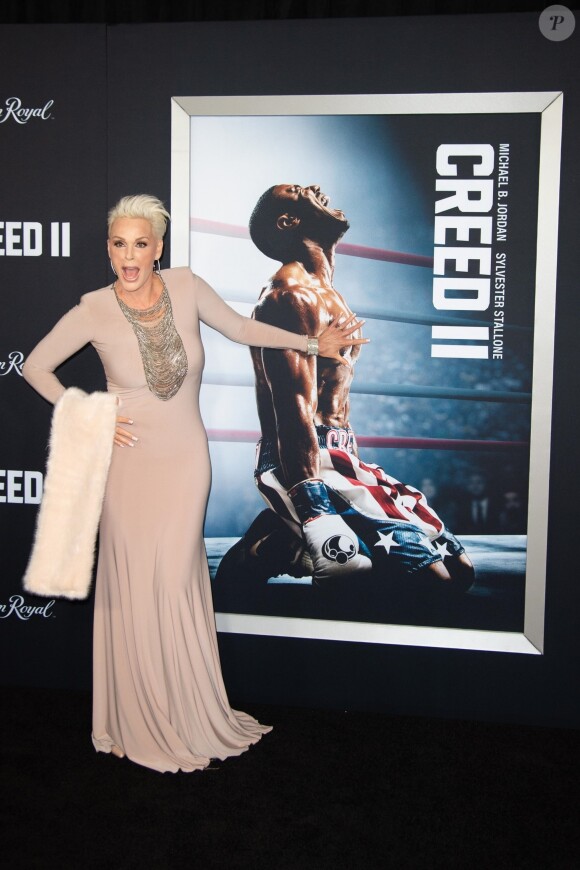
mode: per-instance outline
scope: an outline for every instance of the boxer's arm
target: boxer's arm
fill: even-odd
[[[266,378],[271,392],[272,404],[275,416],[279,453],[286,484],[289,488],[300,481],[319,476],[319,450],[313,418],[317,408],[317,378],[316,357],[290,350],[281,350],[262,349],[262,362]],[[255,308],[254,316],[258,320],[303,334],[316,335],[327,323],[328,317],[325,309],[321,312],[318,300],[314,292],[298,287],[291,289],[275,289]]]

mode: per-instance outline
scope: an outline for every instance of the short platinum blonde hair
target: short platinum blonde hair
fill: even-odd
[[[140,218],[148,220],[151,225],[154,236],[160,240],[164,237],[170,215],[161,200],[154,196],[145,194],[134,195],[122,197],[110,210],[108,214],[108,230],[109,236],[113,222],[120,218]]]

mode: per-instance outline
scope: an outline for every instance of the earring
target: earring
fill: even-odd
[[[111,258],[110,261],[111,268],[116,277],[118,277],[118,276],[114,267]]]
[[[160,263],[159,259],[155,261],[154,266],[154,273],[158,275],[159,275],[160,271]]]

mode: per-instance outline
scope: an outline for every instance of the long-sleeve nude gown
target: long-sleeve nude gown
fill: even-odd
[[[198,396],[204,357],[199,330],[199,319],[234,340],[246,344],[303,349],[303,337],[242,317],[226,305],[204,281],[183,267],[162,272],[171,300],[175,325],[186,350],[189,372],[175,397],[165,401],[156,397],[147,386],[137,340],[110,287],[83,295],[80,304],[67,313],[29,355],[24,372],[26,379],[46,398],[55,403],[65,389],[52,372],[62,362],[90,341],[95,346],[104,367],[108,389],[121,398],[120,414],[135,421],[128,429],[139,439],[133,448],[114,447],[101,520],[94,618],[93,741],[97,750],[107,752],[118,746],[131,760],[160,771],[190,771],[208,766],[209,759],[239,755],[270,729],[248,715],[230,708],[221,675],[207,562],[203,539],[203,523],[210,482],[210,465],[207,438],[200,415]]]

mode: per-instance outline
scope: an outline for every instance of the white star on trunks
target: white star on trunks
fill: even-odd
[[[387,554],[390,554],[390,549],[393,547],[400,547],[401,545],[394,541],[394,532],[392,532],[387,535],[385,535],[378,530],[379,540],[374,546],[377,547],[384,547]]]
[[[443,561],[447,557],[451,555],[447,548],[447,542],[441,543],[433,543],[433,547],[441,557]]]

